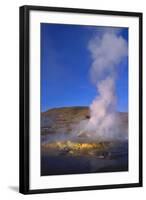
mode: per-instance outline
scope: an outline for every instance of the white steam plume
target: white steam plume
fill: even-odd
[[[122,59],[126,57],[128,53],[128,49],[126,40],[116,32],[112,31],[106,31],[100,36],[95,36],[89,43],[88,47],[91,54],[92,59],[92,63],[90,71],[91,77],[92,82],[93,82],[97,89],[97,95],[90,106],[90,118],[88,122],[80,132],[81,135],[84,132],[89,132],[96,136],[100,138],[109,139],[120,137],[117,125],[118,123],[116,116],[116,110],[115,112],[116,104],[116,94],[115,89],[116,79],[118,71],[118,67],[120,67],[120,63]]]

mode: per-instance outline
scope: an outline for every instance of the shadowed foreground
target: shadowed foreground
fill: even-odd
[[[106,172],[127,171],[128,169],[128,144],[127,142],[117,143],[110,146],[111,147],[96,150],[96,149],[88,151],[82,152],[73,152],[73,151],[66,148],[61,150],[54,150],[52,153],[52,150],[42,150],[41,163],[41,175],[55,175],[64,174],[85,173]]]
[[[107,172],[128,171],[128,140],[119,141],[115,140],[111,141],[99,141],[92,138],[89,138],[85,135],[77,137],[72,137],[72,127],[78,122],[85,119],[89,119],[89,112],[87,107],[75,107],[71,108],[65,108],[53,109],[41,114],[41,175],[43,176],[50,175],[73,174],[90,173]],[[128,123],[128,118],[127,113],[119,113],[118,115],[121,119],[121,129],[124,135],[127,131]]]

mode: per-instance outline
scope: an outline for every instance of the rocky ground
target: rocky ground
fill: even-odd
[[[92,140],[84,135],[82,135],[86,137],[72,137],[73,128],[82,120],[87,120],[90,118],[89,107],[69,107],[67,108],[57,108],[51,109],[45,112],[41,113],[41,175],[69,174],[80,173],[106,172],[124,171],[128,171],[128,141],[104,141]],[[128,132],[128,114],[124,113],[118,112],[117,117],[119,120],[119,128],[124,134]]]

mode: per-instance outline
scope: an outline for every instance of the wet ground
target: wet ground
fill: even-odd
[[[92,155],[70,155],[66,152],[60,152],[56,154],[48,154],[47,152],[43,151],[41,153],[41,174],[42,176],[53,175],[72,174],[91,173],[111,172],[124,171],[128,171],[128,143],[127,141],[123,141],[121,142],[117,142],[105,150],[102,150],[96,154]]]

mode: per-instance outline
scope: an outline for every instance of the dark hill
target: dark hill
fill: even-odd
[[[41,113],[41,134],[45,134],[62,133],[70,133],[72,129],[73,126],[83,120],[90,118],[89,108],[87,107],[83,107],[80,106],[76,107],[68,107],[54,108],[47,111]],[[117,115],[118,118],[120,118],[120,126],[125,129],[128,129],[128,113],[124,112],[118,112]]]

